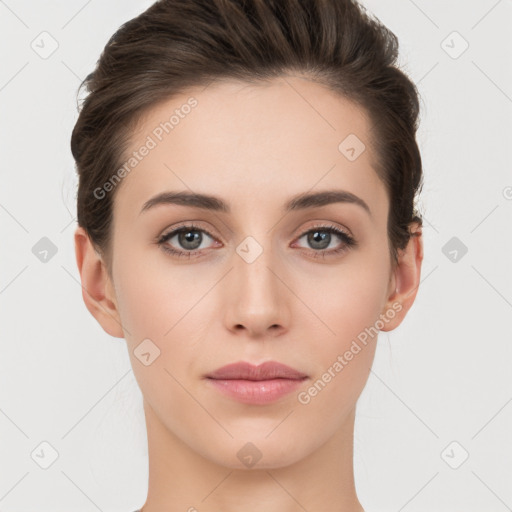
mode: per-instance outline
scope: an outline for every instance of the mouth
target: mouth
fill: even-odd
[[[265,404],[273,402],[297,389],[304,381],[308,379],[308,375],[286,365],[272,361],[256,366],[243,361],[225,366],[205,376],[206,380],[217,390],[223,394],[242,403],[251,404]]]

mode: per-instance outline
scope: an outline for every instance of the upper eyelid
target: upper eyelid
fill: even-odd
[[[205,228],[193,225],[192,221],[188,224],[184,224],[170,229],[158,237],[158,240],[170,239],[175,236],[181,231],[199,231],[204,233],[212,239],[217,240],[217,237],[213,235]],[[354,239],[354,237],[350,231],[345,228],[339,227],[340,226],[328,225],[330,221],[326,221],[326,224],[319,223],[304,229],[294,237],[300,238],[315,229],[331,230],[333,229],[337,230],[344,234],[349,238]]]
[[[212,238],[217,238],[213,235],[205,228],[189,225],[191,224],[184,224],[177,227],[171,228],[168,230],[164,230],[164,232],[160,235],[158,237],[159,240],[172,236],[174,236],[181,231],[199,231],[205,233]]]

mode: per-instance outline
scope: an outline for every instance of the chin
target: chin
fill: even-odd
[[[257,471],[259,470],[283,468],[292,465],[305,457],[315,449],[312,445],[308,451],[308,446],[303,444],[299,445],[291,441],[289,448],[281,437],[277,436],[273,439],[266,439],[263,437],[259,440],[250,441],[245,438],[244,440],[236,439],[231,439],[223,445],[216,443],[214,445],[217,449],[212,450],[209,446],[203,451],[203,456],[209,459],[216,464],[230,469],[237,470]]]

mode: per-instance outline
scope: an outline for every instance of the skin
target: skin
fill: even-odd
[[[304,78],[287,76],[259,85],[227,81],[193,89],[155,107],[145,116],[133,137],[131,150],[139,149],[153,129],[193,94],[199,103],[119,184],[114,203],[112,274],[81,226],[75,232],[76,255],[86,307],[109,335],[126,339],[133,369],[144,398],[149,454],[149,490],[143,512],[177,511],[238,512],[242,504],[245,512],[363,511],[355,491],[353,471],[353,436],[356,402],[368,379],[378,337],[373,337],[306,405],[298,401],[298,390],[267,405],[247,405],[222,395],[203,375],[229,363],[243,360],[257,364],[269,360],[280,361],[309,375],[299,390],[308,390],[365,329],[387,314],[383,331],[391,331],[401,323],[413,303],[419,283],[423,251],[421,229],[400,253],[397,266],[391,262],[386,226],[390,203],[384,186],[372,166],[376,158],[370,145],[370,123],[360,108],[322,86]],[[205,231],[199,255],[181,259],[170,255],[155,243],[157,237],[191,220]],[[188,190],[219,196],[231,205],[231,214],[167,203],[140,213],[145,202],[160,192]],[[294,195],[332,189],[344,189],[366,201],[372,215],[355,203],[339,203],[283,214],[283,204]],[[318,225],[333,225],[353,236],[358,244],[332,256],[317,257],[319,244],[308,242],[307,231]],[[367,145],[356,161],[349,161],[337,148],[351,132]],[[160,349],[160,356],[146,367],[133,352],[146,337]],[[248,235],[255,239],[264,251],[250,264],[235,251]],[[261,452],[261,459],[249,469],[236,454],[249,441]],[[327,251],[342,247],[344,241],[333,233]],[[165,244],[186,253],[187,249],[176,236]]]

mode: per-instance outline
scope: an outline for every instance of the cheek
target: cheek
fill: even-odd
[[[310,281],[300,293],[309,299],[305,301],[314,315],[305,315],[301,328],[302,332],[310,332],[317,338],[314,343],[309,343],[306,350],[311,361],[315,361],[316,378],[327,384],[328,392],[323,392],[318,404],[323,403],[327,406],[331,399],[341,403],[353,403],[364,386],[373,360],[380,324],[379,320],[385,304],[390,269],[382,258],[361,256],[357,264],[340,266],[338,270],[329,274],[329,279],[317,277],[315,288]],[[323,389],[321,382],[318,387]]]
[[[345,279],[336,287],[332,287],[324,300],[327,314],[333,331],[343,340],[355,338],[366,328],[374,324],[382,310],[387,284],[387,279],[378,279],[370,272],[365,273],[353,273]]]
[[[307,304],[316,317],[323,322],[318,322],[320,327],[324,324],[323,334],[326,339],[332,339],[335,345],[337,340],[342,344],[355,337],[366,328],[374,324],[382,312],[386,300],[389,281],[389,268],[381,258],[375,258],[361,257],[356,264],[344,264],[337,269],[333,269],[321,276],[317,274],[315,279],[304,282],[301,296],[307,297]]]
[[[186,265],[173,267],[170,263],[166,263],[165,259],[153,249],[147,252],[134,250],[116,262],[116,274],[115,279],[119,313],[123,324],[129,332],[126,336],[135,342],[142,337],[165,339],[166,332],[171,337],[171,330],[178,323],[201,297],[201,290],[203,286],[195,279],[193,270],[188,270]]]
[[[204,359],[201,341],[208,338],[208,330],[215,319],[215,310],[209,300],[208,291],[218,279],[206,269],[201,273],[186,265],[174,266],[161,257],[153,258],[133,252],[117,264],[116,286],[119,313],[123,326],[133,368],[140,368],[138,379],[160,379],[164,368],[169,370],[178,378],[197,373],[193,362]],[[146,372],[137,359],[144,346],[145,351],[154,352],[158,355],[151,364],[151,372]],[[152,342],[145,345],[140,343],[148,339]]]
[[[140,263],[135,252],[117,265],[116,285],[119,314],[125,330],[125,337],[134,374],[145,397],[155,410],[171,405],[185,407],[189,399],[176,382],[184,382],[195,370],[192,365],[200,356],[199,351],[201,347],[196,341],[206,336],[204,328],[197,321],[197,316],[202,310],[201,298],[207,291],[206,283],[193,283],[189,278],[191,274],[181,269],[174,269],[154,261],[145,265]]]

